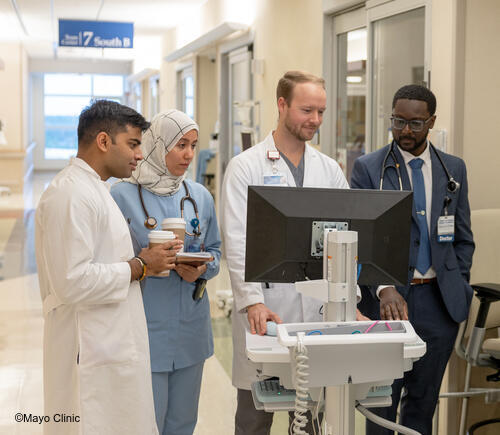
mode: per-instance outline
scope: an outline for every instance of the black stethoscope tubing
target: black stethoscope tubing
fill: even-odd
[[[399,185],[399,189],[403,191],[402,185],[402,181],[401,172],[394,151],[394,140],[390,145],[389,149],[384,158],[381,169],[379,190],[383,190],[382,188],[384,176],[387,169],[392,168],[396,170],[398,177]],[[449,172],[447,168],[439,154],[433,145],[429,142],[430,149],[434,152],[438,159],[448,179],[447,186],[447,191],[451,193],[455,192],[460,187],[460,183],[453,178]],[[395,163],[392,165],[387,165],[387,161],[390,155]]]
[[[186,235],[199,237],[201,235],[201,231],[200,222],[197,204],[193,197],[190,194],[186,181],[182,181],[186,194],[180,201],[181,218],[185,217],[184,216],[184,204],[187,199],[192,205],[196,216],[197,224],[194,228],[192,233],[185,231]],[[137,184],[138,188],[139,197],[142,208],[146,216],[146,218],[144,222],[144,226],[149,229],[154,229],[157,225],[157,219],[149,215],[145,205],[142,193],[142,186],[139,184]]]

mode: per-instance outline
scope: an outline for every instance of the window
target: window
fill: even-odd
[[[187,114],[190,118],[195,119],[195,79],[193,71],[193,64],[189,64],[177,72],[177,108]],[[195,172],[196,161],[192,164],[190,164],[186,172],[186,178],[193,180],[195,177]]]
[[[82,110],[91,103],[92,99],[110,99],[121,103],[123,98],[123,76],[119,75],[64,74],[44,74],[44,118],[45,148],[44,155],[45,159],[56,159],[65,160],[75,155],[77,150],[77,134],[78,118]]]
[[[192,118],[194,118],[194,82],[192,76],[185,77],[184,84],[185,91],[184,98],[184,104],[185,112]]]
[[[194,85],[193,70],[192,65],[183,69],[178,72],[178,104],[179,110],[183,111],[189,116],[194,119],[194,106]]]

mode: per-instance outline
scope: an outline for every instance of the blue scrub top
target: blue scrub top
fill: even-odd
[[[192,297],[195,284],[184,281],[175,271],[171,271],[169,277],[146,277],[143,296],[149,336],[152,372],[164,372],[191,366],[204,360],[213,354],[213,340],[208,296],[206,292],[201,300],[195,302]],[[207,264],[207,271],[200,277],[208,280],[218,274],[219,268],[221,243],[212,196],[203,186],[190,180],[185,180],[191,195],[197,203],[202,234],[199,239],[205,245],[205,251],[210,252],[215,259]],[[139,243],[143,247],[148,246],[148,229],[144,226],[145,214],[141,206],[137,185],[126,182],[120,182],[111,187],[111,193],[136,235]],[[150,217],[156,217],[160,230],[162,219],[169,217],[180,217],[180,199],[186,195],[182,184],[180,190],[171,196],[160,196],[152,193],[143,188],[142,192],[145,205]],[[190,201],[184,201],[184,217],[186,221],[186,230],[192,233],[191,220],[196,217]],[[192,236],[185,236],[185,250],[197,242]]]

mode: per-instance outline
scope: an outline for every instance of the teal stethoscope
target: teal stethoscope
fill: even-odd
[[[396,171],[398,177],[399,185],[399,190],[403,190],[401,173],[400,169],[400,165],[397,161],[396,156],[394,150],[394,140],[390,146],[387,152],[383,161],[381,169],[380,178],[379,190],[383,190],[382,188],[384,176],[387,169],[392,168]],[[429,142],[428,142],[430,149],[434,152],[438,159],[448,179],[447,186],[447,192],[453,193],[459,189],[460,183],[454,179],[448,170],[439,154],[433,145]],[[388,166],[387,162],[390,155],[394,163]],[[451,199],[447,197],[447,206],[451,200]]]
[[[181,198],[180,204],[181,218],[185,217],[184,216],[184,204],[186,200],[192,204],[196,217],[191,220],[190,223],[193,228],[193,233],[185,231],[186,235],[190,236],[199,237],[201,236],[201,230],[197,204],[193,197],[190,194],[186,181],[182,181],[186,193],[184,197]],[[151,230],[157,228],[157,219],[149,215],[144,202],[142,192],[142,186],[137,183],[140,202],[146,217],[144,224],[145,227]]]

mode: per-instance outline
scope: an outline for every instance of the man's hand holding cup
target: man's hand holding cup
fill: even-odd
[[[147,271],[146,276],[168,276],[170,270],[175,269],[176,254],[183,248],[183,241],[175,239],[159,243],[150,244],[150,247],[142,249],[139,255],[139,257],[143,258],[147,265]]]

